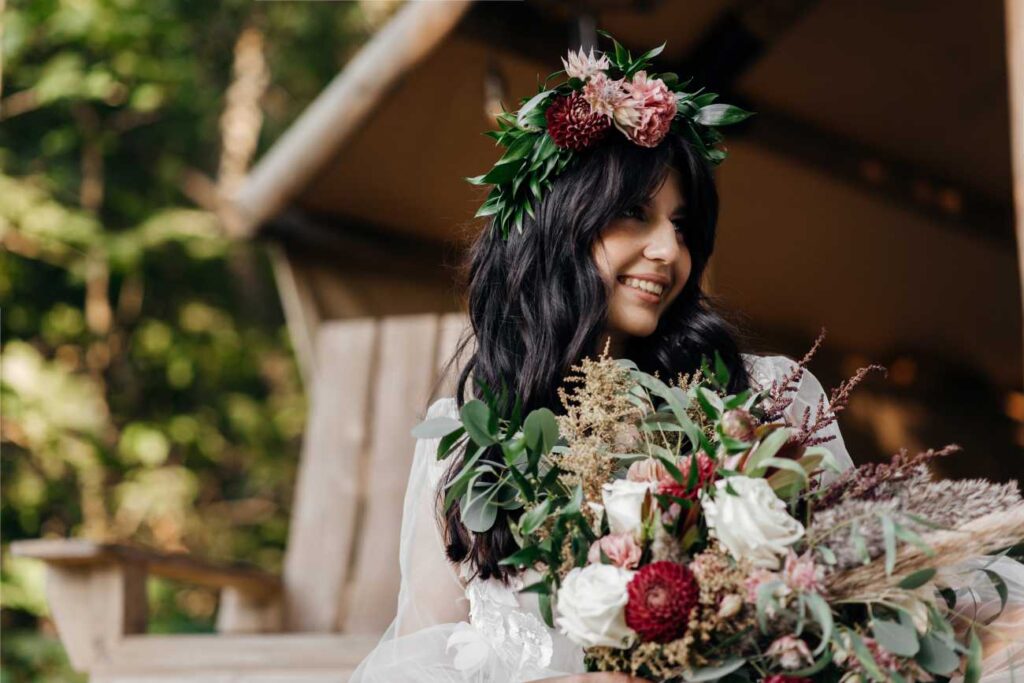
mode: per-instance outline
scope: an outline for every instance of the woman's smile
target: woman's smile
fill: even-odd
[[[631,276],[619,276],[618,281],[634,294],[639,301],[649,304],[659,304],[667,287],[665,284],[647,279],[643,279]]]

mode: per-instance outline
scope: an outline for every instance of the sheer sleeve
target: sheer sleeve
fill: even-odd
[[[435,460],[438,439],[419,439],[416,443],[404,501],[399,556],[401,579],[396,616],[376,647],[355,671],[350,681],[361,683],[392,683],[404,681],[446,682],[465,680],[456,664],[456,655],[449,652],[447,641],[468,618],[468,607],[463,584],[455,566],[448,562],[437,521],[436,492],[445,465]],[[445,398],[434,402],[428,410],[427,417],[456,416],[455,399]]]
[[[800,423],[806,409],[810,407],[813,418],[820,398],[824,396],[826,409],[829,403],[822,384],[810,371],[805,368],[798,383],[797,389],[792,402],[785,410],[786,419],[792,423]],[[748,366],[752,380],[762,388],[766,388],[774,381],[780,381],[797,365],[796,361],[782,355],[748,356]],[[840,469],[844,470],[853,466],[853,461],[846,447],[837,422],[833,422],[814,435],[830,439],[820,445],[832,453]],[[834,475],[827,472],[825,478],[826,484]]]

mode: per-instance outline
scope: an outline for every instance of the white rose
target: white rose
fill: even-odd
[[[558,616],[554,622],[570,640],[583,647],[602,646],[621,648],[632,646],[637,634],[625,624],[624,608],[628,600],[627,586],[635,572],[608,564],[591,564],[572,569],[565,577],[557,593],[556,605]]]
[[[645,497],[652,486],[652,482],[636,482],[623,479],[618,479],[602,486],[602,498],[611,533],[638,533],[642,523],[642,508]]]
[[[780,566],[780,558],[787,553],[787,548],[801,538],[804,533],[803,525],[787,513],[785,503],[777,497],[766,479],[741,476],[733,476],[716,482],[713,500],[705,491],[701,497],[701,503],[708,526],[712,533],[734,558],[750,560],[755,567],[777,570]],[[726,490],[728,484],[738,495],[729,494]]]

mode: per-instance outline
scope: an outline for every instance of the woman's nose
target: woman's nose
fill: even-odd
[[[670,264],[678,257],[679,249],[675,226],[671,220],[665,218],[657,223],[651,230],[648,242],[644,250],[644,256],[652,260],[659,260]]]

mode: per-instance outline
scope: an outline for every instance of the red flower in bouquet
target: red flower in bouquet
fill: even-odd
[[[658,484],[658,493],[689,500],[696,500],[701,489],[715,479],[716,462],[704,453],[698,453],[697,458],[697,480],[692,489],[688,490],[686,484],[689,480],[692,455],[680,460],[679,468],[685,483],[679,483],[669,475],[663,477]]]
[[[581,151],[586,149],[602,138],[611,127],[611,121],[607,116],[593,111],[590,105],[583,97],[578,90],[567,96],[557,96],[545,112],[548,133],[558,147]]]
[[[692,572],[684,565],[668,561],[658,561],[640,568],[627,586],[628,601],[625,607],[625,623],[635,631],[643,641],[666,643],[679,638],[686,632],[690,615],[698,600],[699,586]]]

